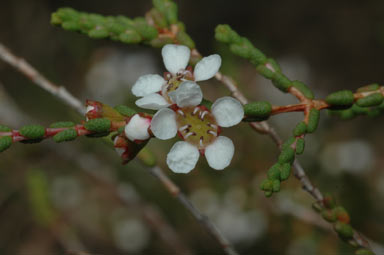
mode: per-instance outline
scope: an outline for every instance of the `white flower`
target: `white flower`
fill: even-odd
[[[167,163],[170,169],[177,173],[188,173],[194,168],[198,160],[200,154],[205,155],[208,162],[209,166],[217,170],[222,170],[230,164],[234,153],[234,146],[232,141],[228,138],[224,136],[219,136],[220,131],[220,127],[229,127],[237,124],[243,119],[244,115],[243,108],[239,101],[231,97],[224,97],[218,99],[212,106],[210,110],[203,106],[198,106],[178,108],[179,107],[160,109],[153,117],[150,127],[153,135],[159,139],[165,140],[175,137],[178,132],[184,141],[176,142],[171,149],[167,156]]]
[[[159,75],[155,74],[150,74],[141,76],[132,87],[132,93],[136,96],[141,98],[136,101],[136,105],[142,108],[148,109],[157,110],[176,104],[180,107],[186,107],[199,105],[203,97],[201,89],[195,82],[206,80],[212,78],[218,71],[221,65],[221,57],[216,54],[205,57],[199,61],[196,65],[193,73],[186,69],[190,58],[190,50],[188,47],[181,45],[167,44],[162,49],[162,53],[164,65],[169,72],[165,74],[165,79]]]

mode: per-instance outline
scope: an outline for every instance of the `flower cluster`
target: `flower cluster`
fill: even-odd
[[[162,50],[163,61],[168,72],[164,73],[164,78],[156,74],[142,75],[132,87],[132,93],[141,99],[136,100],[136,105],[145,109],[158,110],[152,118],[146,115],[135,114],[130,119],[124,130],[125,136],[131,141],[139,143],[153,136],[162,140],[171,139],[178,134],[183,140],[174,144],[167,156],[167,163],[170,169],[177,173],[187,173],[194,169],[200,154],[206,156],[209,166],[217,170],[222,170],[230,164],[234,153],[234,144],[229,138],[220,135],[221,127],[230,127],[239,123],[244,118],[244,111],[240,102],[231,97],[223,97],[216,100],[210,108],[201,105],[203,94],[200,87],[196,82],[210,79],[217,73],[221,65],[221,57],[216,54],[202,58],[196,65],[194,69],[187,67],[191,53],[188,47],[180,45],[165,45]]]

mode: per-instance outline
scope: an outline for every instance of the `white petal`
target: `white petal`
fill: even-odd
[[[188,63],[190,56],[190,49],[187,47],[182,45],[168,44],[162,48],[162,51],[163,61],[167,70],[173,74],[175,74],[181,69],[185,69]]]
[[[244,110],[240,102],[237,100],[231,97],[222,97],[215,101],[211,108],[211,111],[214,116],[215,117],[218,124],[223,127],[229,127],[233,126],[237,124],[243,119],[244,115]]]
[[[186,142],[182,141],[177,141],[173,146],[167,156],[167,160],[166,160],[169,167],[173,172],[178,173],[187,173],[194,169],[198,160],[199,156],[199,152],[197,148],[194,146]]]
[[[147,74],[149,75],[144,75],[140,77],[139,78],[132,87],[131,91],[134,95],[138,97],[142,97],[153,93],[161,91],[162,86],[166,81],[160,75],[154,74]]]
[[[195,81],[202,81],[207,80],[213,77],[218,71],[221,65],[221,58],[218,54],[214,54],[207,57],[205,57],[199,61],[196,65],[194,69],[194,73]]]
[[[169,106],[169,104],[164,97],[157,93],[154,93],[147,95],[142,98],[138,99],[135,103],[137,106],[145,109],[158,110]]]
[[[230,163],[234,154],[234,145],[232,141],[228,138],[224,136],[219,136],[213,143],[206,147],[205,152],[205,156],[207,160],[210,167],[217,170],[221,170],[228,166]]]
[[[203,96],[200,86],[195,83],[195,82],[190,81],[186,81],[182,83],[181,83],[179,87],[174,91],[173,91],[168,94],[172,101],[174,102],[180,107],[195,106],[200,104],[202,100]]]
[[[125,127],[124,131],[127,138],[132,141],[137,140],[145,140],[149,138],[150,136],[148,132],[148,129],[150,125],[151,121],[150,119],[141,117],[139,114],[135,114],[130,120],[128,124]]]
[[[160,110],[153,116],[151,123],[151,130],[155,136],[159,139],[164,140],[172,138],[177,135],[177,130],[176,115],[174,111],[168,108],[164,108]]]

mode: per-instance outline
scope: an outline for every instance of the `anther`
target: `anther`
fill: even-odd
[[[184,137],[184,139],[187,139],[189,136],[196,135],[196,133],[192,132],[187,133]]]
[[[179,132],[181,132],[189,128],[191,126],[188,124],[186,125],[185,125],[177,130],[181,131]]]
[[[179,109],[180,110],[177,110],[178,113],[184,117],[185,117],[185,115],[183,111]]]
[[[194,115],[199,111],[199,107],[195,107],[194,112],[193,110],[192,115]]]
[[[200,116],[200,119],[203,120],[204,120],[205,115],[208,114],[208,111],[204,111]]]
[[[201,136],[200,139],[200,146],[203,147],[204,146],[203,143],[203,138],[205,137]]]
[[[207,124],[210,128],[211,127],[215,129],[219,128],[218,127],[218,126],[214,124],[209,123]]]
[[[210,130],[206,132],[214,136],[217,136],[217,132],[215,132],[211,130]]]

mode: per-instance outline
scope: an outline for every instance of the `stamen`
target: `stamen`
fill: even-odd
[[[180,110],[177,110],[178,113],[184,117],[185,117],[185,115],[183,111],[179,109]]]
[[[208,111],[205,111],[201,114],[200,119],[203,120],[204,120],[205,115],[208,114]]]
[[[214,136],[217,136],[217,132],[215,132],[211,130],[210,130],[206,132]]]
[[[188,124],[178,129],[180,132],[181,132],[189,128],[191,126]]]
[[[218,126],[214,124],[208,123],[207,125],[215,129],[219,128],[218,127]]]
[[[195,107],[194,112],[193,110],[192,115],[194,115],[200,110],[199,107]]]
[[[187,139],[189,136],[196,135],[196,133],[192,132],[187,133],[184,137],[184,139]]]
[[[203,147],[204,146],[203,143],[203,138],[205,137],[201,136],[200,139],[199,143],[200,141],[200,146]]]

